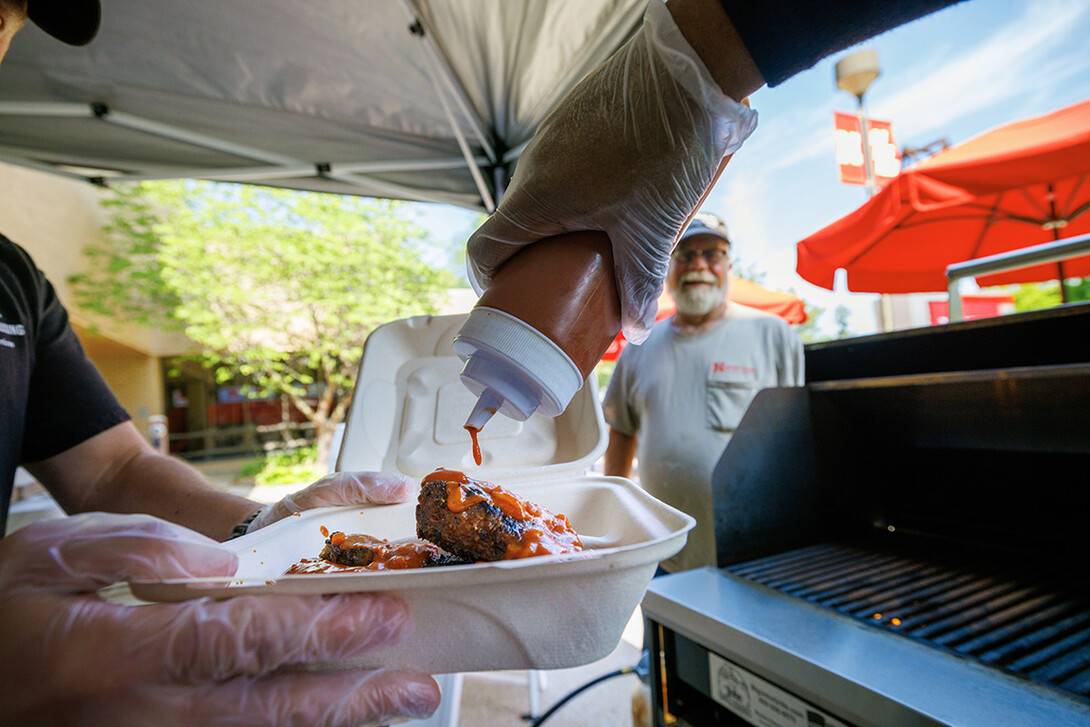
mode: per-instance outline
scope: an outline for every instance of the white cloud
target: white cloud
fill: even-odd
[[[1056,98],[1075,78],[1084,82],[1090,71],[1090,53],[1058,56],[1054,51],[1069,35],[1085,27],[1090,11],[1090,4],[1077,0],[1027,3],[1023,14],[1012,18],[995,33],[955,47],[949,44],[924,49],[912,68],[890,71],[883,80],[883,94],[867,109],[875,118],[893,119],[898,136],[942,135],[956,119],[1004,104],[1013,108],[1028,106],[1029,99]],[[832,91],[827,102],[776,116],[762,117],[758,130],[747,144],[747,152],[762,158],[764,172],[770,173],[821,157],[833,158],[830,137],[833,111],[843,105]],[[1023,114],[1013,110],[1004,116],[1015,119]]]
[[[876,117],[895,119],[901,136],[934,134],[941,135],[955,120],[966,115],[1002,105],[1015,109],[1024,106],[1028,95],[1044,98],[1055,97],[1074,78],[1085,77],[1090,65],[1090,55],[1056,57],[1055,49],[1090,15],[1090,6],[1081,1],[1026,3],[1022,15],[1012,18],[996,32],[974,44],[969,37],[965,46],[934,49],[911,68],[889,74],[883,89],[897,89],[891,93],[884,93],[870,110]],[[1006,117],[1015,118],[1023,114],[1013,111]]]

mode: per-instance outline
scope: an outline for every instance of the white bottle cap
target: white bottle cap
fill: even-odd
[[[536,411],[548,416],[556,416],[562,413],[584,382],[579,370],[567,354],[552,341],[528,324],[505,312],[484,306],[476,306],[453,340],[453,348],[464,363],[460,376],[463,382],[479,399],[466,425],[479,429],[497,411],[514,420],[523,421]]]

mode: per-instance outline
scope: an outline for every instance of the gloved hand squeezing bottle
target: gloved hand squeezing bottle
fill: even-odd
[[[723,94],[694,50],[684,38],[663,3],[654,0],[648,4],[643,28],[620,50],[577,85],[545,119],[520,158],[513,180],[496,211],[472,236],[466,249],[470,280],[479,291],[488,287],[496,270],[522,247],[547,237],[578,230],[606,231],[612,243],[625,337],[632,342],[643,342],[654,320],[673,245],[721,171],[726,156],[734,152],[756,127],[756,112]]]

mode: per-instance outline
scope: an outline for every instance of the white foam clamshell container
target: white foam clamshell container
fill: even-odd
[[[491,481],[570,519],[587,549],[580,553],[426,569],[370,572],[362,571],[284,576],[284,571],[299,560],[317,556],[325,542],[320,528],[398,540],[415,537],[415,501],[385,506],[325,508],[290,517],[226,544],[238,553],[241,562],[234,580],[225,582],[133,584],[133,593],[141,599],[161,601],[271,593],[393,592],[410,604],[416,627],[408,639],[336,668],[386,666],[438,673],[510,669],[554,669],[582,665],[606,656],[615,646],[660,562],[682,549],[693,519],[655,499],[626,479],[584,474],[606,448],[607,434],[593,377],[578,393],[565,412],[555,418],[535,416],[521,423],[496,415],[481,432],[482,467],[474,466],[468,433],[461,427],[475,400],[458,379],[460,363],[450,344],[466,315],[438,317],[424,316],[394,321],[375,330],[367,341],[337,466],[344,471],[398,471],[419,479],[439,467],[464,471],[473,478]]]

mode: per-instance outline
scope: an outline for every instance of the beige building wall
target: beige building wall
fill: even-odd
[[[66,278],[78,271],[82,262],[82,249],[85,244],[100,237],[103,219],[98,202],[100,191],[91,185],[0,163],[0,232],[30,252],[38,266],[47,274],[63,302],[71,300]]]
[[[119,401],[131,415],[136,426],[147,436],[148,430],[148,417],[157,414],[163,414],[165,403],[161,359],[129,347],[108,337],[93,334],[78,326],[74,327],[89,357],[99,370]]]
[[[83,249],[87,244],[101,239],[105,218],[99,203],[103,192],[89,183],[0,163],[0,232],[27,250],[50,280],[69,312],[73,327],[88,353],[140,430],[146,434],[149,415],[164,413],[164,397],[160,358],[184,352],[191,345],[185,337],[128,325],[119,325],[107,319],[97,319],[74,307],[67,277],[80,271],[84,264]]]

